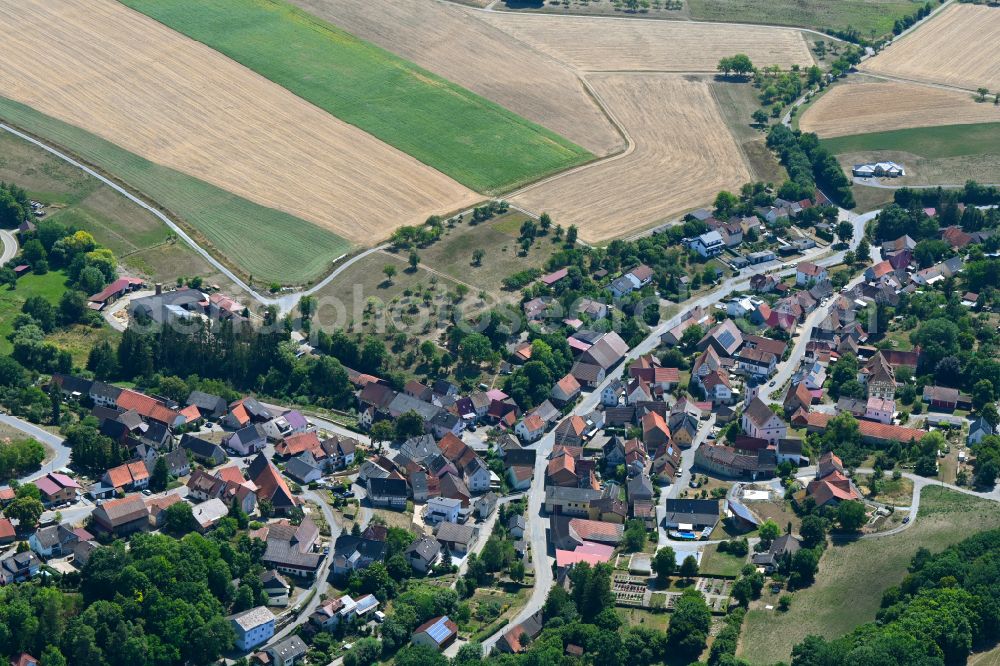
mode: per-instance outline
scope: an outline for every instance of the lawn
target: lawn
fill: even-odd
[[[200,0],[122,0],[125,4],[220,52],[337,117],[361,129],[480,192],[504,191],[590,159],[591,154],[556,134],[423,69],[280,0],[215,0],[209,4]]]
[[[895,506],[909,506],[912,504],[913,492],[913,483],[910,479],[902,478],[895,480],[888,474],[883,481],[884,484],[882,490],[873,500],[880,503]],[[868,492],[868,482],[869,475],[861,475],[857,475],[856,480],[863,488],[863,492]]]
[[[789,660],[791,648],[809,634],[817,634],[829,638],[842,635],[862,623],[873,620],[879,608],[883,592],[903,579],[912,556],[921,545],[936,553],[978,531],[1000,527],[1000,514],[995,503],[936,487],[927,487],[922,491],[920,512],[914,525],[899,534],[883,538],[860,540],[845,546],[830,546],[821,561],[817,580],[812,587],[794,593],[791,608],[786,614],[755,608],[748,613],[741,642],[740,656],[754,664],[768,664]]]
[[[984,154],[995,154],[1000,152],[1000,123],[979,123],[906,129],[845,136],[822,140],[820,144],[835,154],[869,151],[903,151],[926,158],[942,158]]]
[[[40,113],[22,104],[0,97],[0,118],[52,143],[147,196],[181,222],[192,235],[237,270],[267,283],[297,284],[313,280],[329,270],[333,260],[349,250],[351,244],[338,236],[317,226],[282,212],[255,204],[195,178],[148,161],[90,133]],[[106,236],[118,234],[118,243],[110,242],[109,247],[120,249],[129,244],[141,247],[157,234],[147,224],[137,225],[143,230],[137,235],[132,225],[124,225],[117,221],[97,217],[85,222],[96,227],[104,224]],[[77,221],[85,220],[84,214],[78,214]]]
[[[774,155],[766,146],[764,133],[750,125],[753,112],[762,109],[758,96],[759,91],[748,82],[741,82],[730,80],[713,80],[710,87],[723,118],[737,140],[757,181],[777,183],[787,179],[787,174]]]
[[[740,557],[727,553],[718,552],[718,545],[709,545],[704,549],[699,568],[699,574],[705,576],[734,577],[738,576],[743,567],[748,562],[747,557]]]
[[[688,0],[692,19],[796,26],[820,30],[829,29],[844,30],[850,27],[857,29],[862,37],[881,36],[891,33],[895,19],[914,13],[921,5],[909,0],[838,0],[834,2],[827,0]]]
[[[8,337],[13,330],[13,321],[27,299],[34,296],[41,296],[54,305],[58,304],[59,299],[66,288],[66,275],[58,271],[52,271],[44,275],[27,274],[18,280],[16,290],[11,290],[7,287],[0,287],[0,354],[9,355],[12,351],[13,347]]]

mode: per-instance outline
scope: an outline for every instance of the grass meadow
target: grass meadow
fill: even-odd
[[[926,158],[945,158],[972,155],[1000,153],[1000,123],[980,123],[917,128],[845,136],[822,140],[821,144],[835,154],[872,151],[902,151]]]
[[[208,3],[197,0],[123,0],[124,4],[220,52],[337,117],[369,133],[477,191],[489,193],[503,191],[591,159],[589,152],[552,132],[423,69],[280,0],[214,0]]]
[[[827,0],[688,0],[691,18],[701,20],[743,22],[792,26],[821,30],[830,28],[842,31],[850,27],[858,29],[863,37],[881,36],[891,33],[895,19],[915,13],[921,5],[910,0],[838,0],[834,2]]]
[[[295,284],[310,282],[330,270],[332,260],[351,249],[348,241],[322,228],[279,211],[261,206],[197,179],[146,160],[88,132],[40,113],[22,104],[0,97],[0,118],[54,144],[148,197],[182,223],[190,233],[238,272],[253,276],[256,281]],[[100,215],[86,219],[88,211],[77,212],[75,221],[88,228],[104,226],[106,234],[97,234],[118,252],[132,245],[139,249],[150,247],[149,242],[166,237],[168,229],[157,221],[158,228],[147,220],[136,224]],[[70,194],[56,196],[72,197],[74,192],[81,193],[87,188],[70,188]],[[155,257],[148,257],[149,263],[159,265]],[[27,189],[38,191],[28,183]]]
[[[769,593],[747,614],[739,655],[751,663],[763,665],[789,660],[792,648],[808,635],[815,634],[830,638],[847,633],[862,623],[874,620],[884,591],[902,580],[912,557],[920,546],[938,552],[976,532],[1000,527],[1000,514],[995,503],[929,485],[922,490],[919,514],[914,524],[899,534],[878,539],[859,540],[847,545],[830,545],[821,560],[816,582],[810,587],[794,593],[790,610],[784,613],[762,609],[765,602],[776,606],[777,597]]]

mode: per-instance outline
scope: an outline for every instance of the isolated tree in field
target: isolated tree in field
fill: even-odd
[[[473,261],[473,265],[478,266],[482,266],[482,261],[485,256],[485,250],[481,248],[476,248],[478,249],[474,250],[472,255]]]
[[[981,102],[985,101],[985,97],[989,91],[986,87],[981,87],[977,89],[978,101]]]
[[[408,261],[411,272],[416,270],[420,262],[419,254],[415,251],[411,251],[408,258]]]
[[[572,225],[566,230],[565,239],[567,245],[572,245],[576,243],[578,235],[578,230],[576,225]]]
[[[387,281],[391,283],[393,278],[396,274],[397,270],[395,266],[388,264],[383,267],[382,271],[386,277]]]
[[[758,127],[762,127],[767,124],[769,118],[767,113],[761,109],[757,109],[759,110],[754,111],[752,115],[753,124]]]

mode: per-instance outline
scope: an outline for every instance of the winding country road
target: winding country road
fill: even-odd
[[[18,244],[17,239],[13,232],[6,230],[0,230],[0,241],[2,241],[3,249],[0,255],[0,266],[4,266],[16,256],[18,249]]]
[[[54,451],[55,457],[44,463],[40,469],[17,479],[18,483],[25,483],[38,478],[53,470],[68,466],[71,451],[69,447],[65,446],[63,438],[39,427],[29,422],[8,414],[0,414],[0,422],[21,432],[41,442]]]

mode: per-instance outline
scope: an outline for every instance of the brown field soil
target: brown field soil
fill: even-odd
[[[734,189],[752,178],[738,145],[722,118],[706,81],[676,75],[675,74],[592,74],[588,79],[609,110],[628,131],[635,145],[632,151],[522,190],[511,201],[530,210],[549,212],[555,221],[564,226],[577,225],[582,239],[593,242],[630,234],[681,211],[701,205],[712,198],[719,189]]]
[[[203,180],[265,206],[286,212],[365,245],[384,237],[397,225],[420,222],[428,215],[457,209],[481,198],[448,177],[326,113],[205,46],[177,34],[158,23],[111,0],[66,0],[57,4],[40,0],[1,0],[0,5],[0,94],[83,128],[145,158]]]
[[[392,52],[562,135],[601,157],[622,148],[623,139],[590,97],[572,69],[523,43],[519,43],[501,30],[478,18],[479,14],[433,0],[291,0],[294,4],[358,36]]]
[[[1000,88],[1000,59],[997,52],[997,45],[1000,41],[1000,9],[955,3],[915,31],[860,66],[860,70],[908,79],[945,84],[974,90],[982,86],[994,90]]]
[[[801,117],[799,125],[803,131],[813,132],[824,138],[910,128],[1000,121],[1000,108],[991,103],[978,103],[972,94],[914,84],[880,81],[846,82],[835,86],[819,98]]]
[[[585,71],[622,71],[715,72],[719,58],[737,53],[746,53],[757,66],[778,65],[786,68],[792,65],[811,66],[815,62],[802,33],[798,30],[744,25],[717,25],[657,20],[619,19],[475,12],[466,10],[527,44]]]

